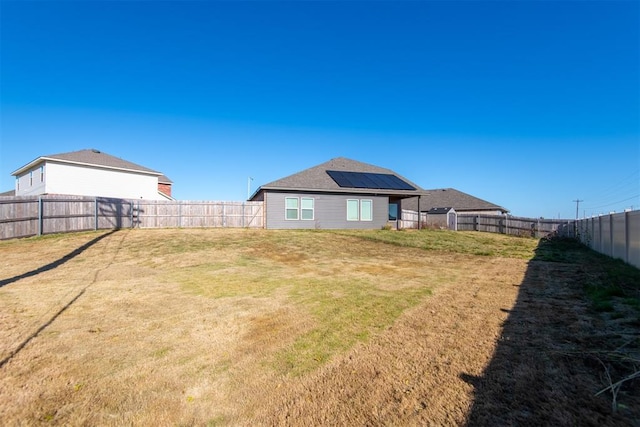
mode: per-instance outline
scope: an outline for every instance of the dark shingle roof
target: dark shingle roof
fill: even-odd
[[[156,171],[145,167],[108,154],[95,149],[85,149],[77,151],[65,153],[42,156],[38,158],[26,165],[15,171],[12,175],[16,175],[40,162],[48,160],[60,161],[66,163],[71,163],[98,166],[114,169],[128,170],[130,171],[143,172],[155,175],[162,176],[161,172]]]
[[[342,157],[338,157],[330,160],[326,162],[261,186],[253,196],[264,190],[303,191],[336,192],[347,193],[369,193],[403,195],[408,195],[415,194],[421,189],[418,185],[388,169]],[[341,187],[327,174],[327,170],[340,171],[391,174],[396,176],[416,188],[418,190],[377,190],[358,188],[347,188]]]
[[[15,190],[11,190],[9,191],[8,191],[0,193],[0,197],[14,197],[15,195]]]
[[[430,214],[445,214],[449,212],[454,208],[451,207],[436,207],[429,209],[427,213]]]
[[[423,190],[420,199],[420,211],[425,212],[433,208],[450,207],[458,211],[495,210],[499,210],[505,212],[509,211],[503,207],[478,198],[452,188]],[[404,209],[417,211],[418,207],[418,198],[414,198],[403,200],[402,205],[403,210]]]

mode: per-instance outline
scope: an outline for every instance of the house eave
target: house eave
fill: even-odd
[[[92,163],[64,160],[44,156],[36,159],[24,166],[11,173],[12,176],[16,176],[31,169],[41,163],[49,162],[53,163],[70,164],[80,166],[87,166],[96,168],[113,170],[148,175],[156,176],[158,177],[163,175],[162,173],[154,171],[143,170],[117,167]]]

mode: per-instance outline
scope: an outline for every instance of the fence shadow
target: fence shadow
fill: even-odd
[[[97,208],[97,221],[96,228],[114,228],[119,229],[128,227],[132,228],[136,226],[138,222],[138,218],[140,214],[139,209],[135,207],[133,202],[119,199],[103,198],[96,198]]]
[[[605,384],[599,377],[603,369],[594,357],[584,357],[586,350],[607,344],[601,330],[585,296],[584,286],[589,279],[589,267],[584,263],[563,255],[563,247],[558,247],[558,239],[542,239],[521,283],[516,303],[512,308],[506,307],[501,310],[509,313],[492,359],[481,376],[461,374],[461,379],[474,386],[474,400],[467,419],[466,426],[547,426],[589,425],[598,426],[629,425],[629,421],[612,411],[610,395],[594,396]]]
[[[114,229],[93,239],[60,258],[50,263],[31,271],[9,278],[0,280],[0,288],[25,278],[31,277],[54,269],[60,266],[79,255],[86,250],[103,239],[119,230]]]

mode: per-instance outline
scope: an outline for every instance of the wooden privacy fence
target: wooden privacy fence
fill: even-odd
[[[139,227],[144,228],[189,227],[240,227],[263,228],[263,202],[170,201],[157,201],[65,196],[37,196],[35,197],[22,197],[0,198],[0,239],[6,239],[56,233],[90,230]]]
[[[140,200],[136,204],[138,226],[142,228],[191,227],[227,227],[242,228],[246,227],[257,228],[263,228],[263,202],[191,201],[160,201]]]
[[[414,229],[418,228],[418,211],[406,210],[403,209],[401,212],[401,218],[402,219],[398,220],[397,228],[402,229]],[[427,214],[424,212],[420,212],[420,224],[424,224],[426,222]]]
[[[567,220],[539,219],[509,216],[468,214],[463,214],[457,213],[457,230],[462,231],[478,231],[498,233],[526,237],[531,237],[540,238],[556,231],[560,225],[566,224]]]
[[[538,219],[500,215],[465,214],[455,213],[455,224],[452,228],[459,231],[477,231],[497,233],[526,237],[533,237],[540,238],[556,231],[558,227],[567,223],[568,220]],[[418,228],[418,214],[416,211],[402,210],[402,220],[398,222],[398,228]],[[420,214],[420,228],[430,228],[430,215],[424,212]]]

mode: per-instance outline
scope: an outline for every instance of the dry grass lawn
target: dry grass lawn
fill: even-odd
[[[600,347],[612,342],[638,347],[625,315],[608,316],[590,309],[581,280],[598,278],[597,274],[584,276],[590,267],[576,262],[541,261],[537,240],[487,234],[428,231],[280,231],[237,229],[166,229],[79,233],[0,242],[0,417],[3,425],[535,425],[640,425],[636,383],[627,381],[616,397],[618,405],[612,409],[611,394],[593,395],[607,384],[601,367],[583,353],[589,334],[615,335]]]

